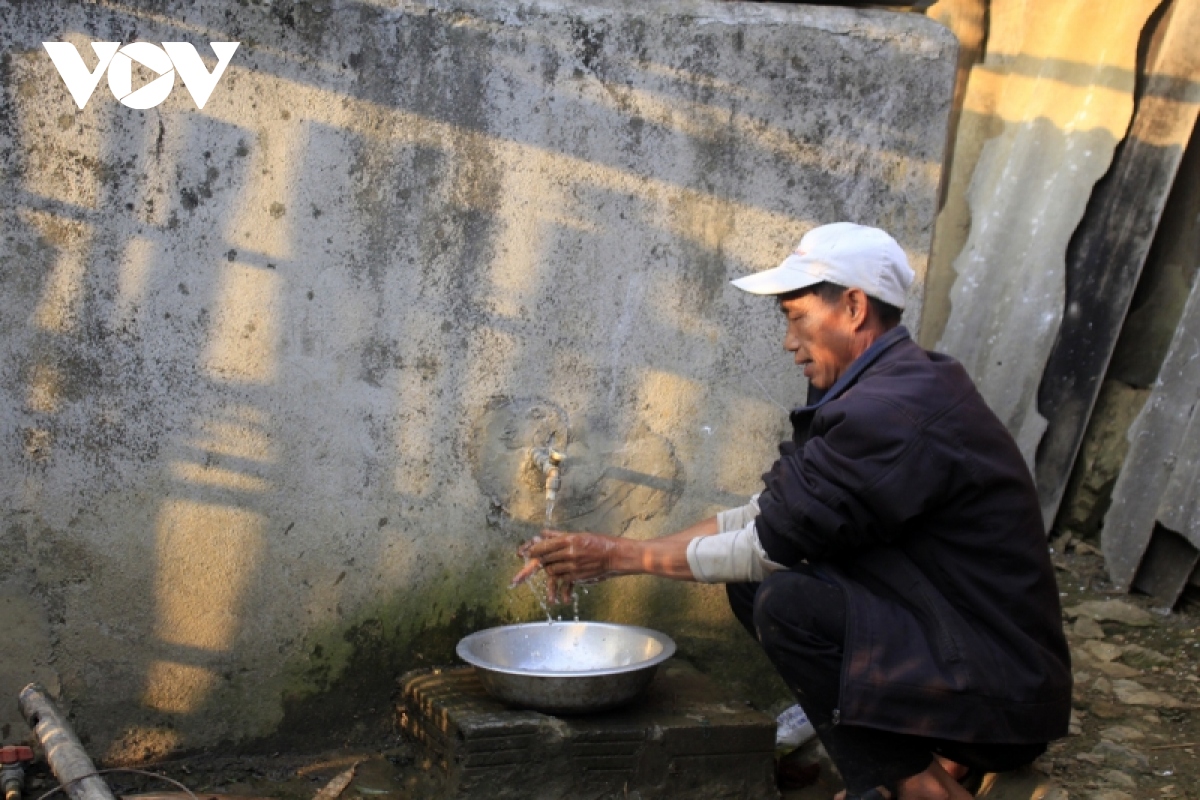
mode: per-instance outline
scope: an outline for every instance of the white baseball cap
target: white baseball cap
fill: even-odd
[[[839,222],[813,228],[803,236],[796,249],[779,266],[731,281],[735,287],[757,295],[780,295],[823,282],[829,282],[850,288],[858,288],[868,295],[900,309],[905,307],[907,290],[915,277],[903,250],[893,238],[883,230],[847,222]]]

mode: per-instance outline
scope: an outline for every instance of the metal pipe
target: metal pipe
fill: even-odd
[[[561,481],[559,465],[564,458],[563,454],[549,446],[541,448],[533,448],[530,454],[535,465],[545,476],[545,494],[548,507],[552,507],[556,499],[557,492],[561,487]]]
[[[51,770],[71,800],[116,800],[110,789],[102,778],[95,774],[96,768],[68,723],[39,684],[31,683],[22,690],[19,696],[19,709],[41,743]]]

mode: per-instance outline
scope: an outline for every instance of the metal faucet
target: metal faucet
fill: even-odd
[[[530,455],[534,464],[545,476],[545,488],[548,516],[553,507],[561,482],[559,465],[566,458],[562,453],[554,449],[550,443],[543,447],[531,448]]]

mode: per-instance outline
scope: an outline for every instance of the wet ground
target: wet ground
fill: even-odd
[[[1066,611],[1076,682],[1072,735],[1056,743],[1025,775],[1001,777],[978,795],[995,800],[1141,800],[1151,798],[1181,798],[1200,800],[1200,630],[1200,604],[1187,597],[1173,613],[1157,607],[1150,598],[1113,593],[1105,578],[1101,558],[1093,548],[1081,543],[1054,557]],[[202,754],[146,767],[175,779],[204,799],[213,795],[311,800],[328,787],[319,800],[414,800],[436,796],[418,749],[383,722],[372,735],[316,754],[274,753],[240,756]],[[119,794],[156,793],[164,800],[185,798],[175,786],[144,775],[115,773],[105,777]],[[790,800],[829,800],[838,786],[827,765],[816,785],[783,794]],[[34,773],[26,796],[34,800],[54,785],[49,775]]]

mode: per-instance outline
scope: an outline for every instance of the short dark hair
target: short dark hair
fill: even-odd
[[[813,293],[828,305],[832,305],[838,301],[849,288],[839,284],[824,281],[777,296],[780,303],[799,298]],[[885,328],[891,328],[896,326],[901,322],[902,310],[877,298],[867,295],[869,304],[880,319]]]

